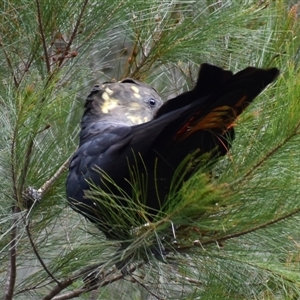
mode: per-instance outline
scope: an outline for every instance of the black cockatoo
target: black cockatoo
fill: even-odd
[[[178,178],[184,182],[197,170],[198,165],[194,161],[206,154],[213,160],[227,153],[234,138],[233,124],[236,119],[262,90],[276,78],[279,72],[275,67],[267,70],[249,67],[235,74],[230,71],[208,64],[202,64],[195,87],[190,91],[184,93],[164,103],[154,89],[147,85],[132,79],[125,79],[117,83],[105,83],[95,86],[87,98],[81,124],[81,129],[79,146],[71,161],[66,185],[67,197],[73,209],[82,214],[97,225],[107,238],[116,239],[126,239],[130,234],[131,228],[152,219],[164,205],[171,189],[179,190],[181,185],[173,182]],[[134,210],[128,199],[141,204],[146,215],[137,209],[134,213],[140,222],[132,224],[118,224],[117,214],[121,218],[127,214],[127,210]],[[91,186],[104,192],[96,195],[90,192]],[[188,156],[188,169],[179,167]]]

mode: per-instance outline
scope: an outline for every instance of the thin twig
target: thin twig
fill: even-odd
[[[58,293],[63,289],[70,285],[71,283],[73,283],[68,280],[67,280],[63,282],[59,282],[52,274],[48,269],[43,260],[40,256],[36,248],[30,232],[29,225],[30,220],[28,219],[27,218],[28,222],[25,227],[32,248],[35,254],[41,265],[45,271],[57,284]],[[43,184],[39,190],[37,191],[39,195],[40,199],[41,199],[44,194],[48,191],[55,182],[66,169],[73,155],[73,153],[59,168],[51,178]],[[49,298],[50,300],[53,296]]]
[[[232,234],[219,238],[213,240],[205,241],[200,244],[204,245],[219,242],[217,243],[222,242],[233,238],[242,236],[256,231],[267,227],[289,218],[299,213],[300,212],[300,208],[299,208],[294,211],[281,216],[275,219],[265,223],[249,229],[244,231]]]
[[[26,73],[28,72],[31,65],[32,64],[36,53],[34,54],[35,53],[31,53],[31,56],[26,63],[24,61],[24,70],[20,77],[19,82],[20,83],[21,83]]]
[[[51,187],[65,170],[66,170],[71,159],[74,154],[73,152],[72,154],[59,168],[52,177],[48,180],[37,190],[31,187],[29,187],[23,191],[23,197],[27,197],[29,200],[33,202],[29,209],[27,213],[27,217],[30,215],[31,211],[35,205],[39,203],[42,199],[42,198]]]
[[[0,45],[2,48],[2,50],[4,54],[5,58],[10,69],[12,74],[15,86],[17,88],[19,87],[19,83],[14,72],[12,64],[9,57],[7,53],[4,49],[4,47],[1,41]]]
[[[21,170],[21,174],[18,185],[21,187],[24,187],[25,181],[29,170],[29,166],[31,159],[31,155],[33,150],[34,142],[34,138],[32,137],[31,136],[30,141],[26,150],[26,153],[24,154],[25,160],[24,165]]]
[[[141,285],[141,287],[145,289],[150,295],[159,300],[163,300],[165,298],[160,297],[153,292],[144,284],[131,275],[131,278],[140,285]]]
[[[34,285],[29,286],[31,287],[26,287],[23,289],[16,291],[15,290],[14,296],[17,297],[15,296],[25,293],[29,293],[27,292],[33,291],[39,288],[49,287],[49,282],[44,279],[41,279],[39,282]]]
[[[41,35],[43,49],[44,51],[45,58],[47,70],[48,73],[50,73],[51,69],[47,48],[46,39],[44,34],[44,30],[42,20],[40,5],[39,0],[36,0],[37,11],[38,19],[39,30]]]
[[[73,284],[73,282],[82,276],[94,270],[102,265],[103,265],[103,263],[99,263],[101,264],[98,264],[86,267],[82,269],[74,275],[67,279],[61,282],[60,285],[57,285],[50,291],[51,292],[42,299],[45,300],[55,299],[58,297],[54,297],[57,295],[66,288],[72,284]],[[86,292],[86,287],[85,290]],[[65,298],[68,299],[70,298]]]
[[[21,211],[18,205],[18,201],[19,197],[18,196],[17,181],[15,169],[16,163],[15,153],[17,128],[15,128],[12,141],[11,148],[11,173],[13,185],[13,193],[15,204],[12,209],[13,218],[12,221],[11,240],[9,253],[10,259],[10,263],[7,274],[6,291],[5,300],[9,300],[13,299],[13,295],[15,286],[16,278],[16,264],[17,254],[16,247],[17,227],[18,213]]]
[[[253,166],[240,178],[236,180],[229,184],[230,186],[234,186],[238,183],[245,180],[245,178],[252,174],[252,172],[253,172],[263,165],[264,162],[270,157],[283,147],[286,143],[299,133],[298,131],[300,127],[300,122],[295,128],[293,132],[288,136],[280,143],[274,148],[270,151],[264,156]]]
[[[63,289],[72,284],[74,281],[75,280],[82,276],[82,275],[90,272],[101,266],[103,264],[94,264],[96,265],[89,266],[82,269],[71,278],[73,279],[62,281],[60,286],[57,285],[51,292],[51,293],[58,288],[61,290],[58,293]],[[39,288],[45,287],[52,283],[53,281],[49,280],[51,281],[44,282],[44,284],[41,284],[42,282],[33,286],[26,288],[23,289],[16,292],[15,292],[14,296],[27,292],[35,290]],[[49,297],[49,294],[46,296]],[[54,297],[56,295],[55,293]],[[67,284],[68,281],[68,286]]]
[[[76,22],[75,26],[68,43],[65,48],[64,52],[62,56],[62,58],[59,62],[58,66],[60,67],[62,64],[64,60],[64,59],[69,51],[74,40],[77,34],[81,21],[83,17],[84,12],[88,3],[88,0],[85,0],[83,4],[82,8]]]
[[[36,256],[46,273],[59,285],[61,285],[61,284],[48,269],[43,260],[39,254],[36,247],[31,235],[30,228],[29,230],[30,221],[28,218],[28,222],[25,227],[26,229],[27,235],[29,239],[31,246]]]
[[[54,297],[65,288],[70,285],[79,277],[88,272],[93,270],[103,264],[99,264],[98,266],[93,266],[86,268],[83,269],[75,275],[65,281],[61,282],[62,286],[61,287],[57,286],[45,297],[44,296],[43,300],[62,300],[71,299],[80,296],[80,295],[89,291],[97,289],[108,285],[119,280],[123,279],[126,275],[121,273],[116,274],[115,271],[112,271],[105,276],[105,278],[92,286],[86,286],[82,288],[78,289],[72,291],[59,296]],[[131,268],[127,270],[130,273],[134,272],[137,268],[141,267],[145,263],[140,263],[139,265],[135,265],[131,267]]]
[[[15,217],[18,212],[20,212],[19,208],[16,205],[13,209],[14,218],[13,219],[13,226],[11,232],[11,240],[9,254],[10,260],[10,264],[7,273],[6,292],[5,296],[5,300],[12,300],[13,298],[14,290],[16,279],[16,251],[17,253],[16,249],[17,223],[16,217]]]
[[[74,153],[72,153],[72,154],[59,168],[52,177],[43,184],[38,190],[38,191],[41,195],[41,197],[46,193],[60,176],[67,168],[69,164],[72,157],[73,157]]]
[[[201,285],[203,286],[203,282],[202,282],[199,280],[194,279],[186,276],[183,276],[177,273],[176,276],[177,277],[182,279],[186,282],[188,282],[194,284],[198,286]]]
[[[124,2],[124,0],[120,1],[119,1],[118,5],[114,6],[114,7],[110,12],[105,18],[104,22],[100,25],[98,27],[94,27],[94,29],[92,33],[88,34],[86,38],[82,40],[81,44],[77,47],[77,51],[78,50],[83,46],[87,44],[92,39],[95,34],[95,32],[101,32],[103,29],[105,24],[109,23],[111,19],[111,17],[116,13],[114,12],[118,11],[121,6]]]
[[[199,247],[203,248],[203,246],[211,244],[219,243],[238,237],[243,236],[245,235],[256,231],[267,227],[289,218],[299,213],[300,213],[300,208],[298,208],[292,212],[288,213],[277,218],[260,225],[256,226],[244,231],[231,234],[218,238],[216,238],[204,241],[199,243],[199,245],[194,244],[191,246],[183,246],[177,249],[175,249],[179,252],[185,252],[185,251],[195,247]]]

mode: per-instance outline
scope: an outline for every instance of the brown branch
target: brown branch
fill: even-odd
[[[59,168],[52,177],[43,184],[38,190],[39,194],[40,192],[41,197],[46,193],[60,176],[67,168],[70,162],[72,157],[73,157],[74,153],[72,153],[72,154]]]
[[[21,83],[26,73],[28,72],[31,65],[33,63],[34,57],[36,53],[32,53],[30,58],[29,58],[27,62],[24,62],[24,70],[21,76],[20,75],[19,83]]]
[[[84,288],[80,288],[82,289],[78,289],[68,293],[63,294],[63,295],[52,298],[50,299],[57,300],[62,300],[75,298],[88,291]],[[45,300],[44,298],[43,300]]]
[[[13,295],[15,286],[16,278],[16,254],[17,256],[16,248],[17,226],[18,217],[17,215],[20,211],[18,204],[18,190],[16,184],[17,180],[16,176],[15,167],[16,164],[15,157],[16,136],[17,128],[15,128],[12,141],[11,148],[11,173],[13,185],[13,192],[14,196],[15,204],[12,209],[13,218],[12,221],[11,240],[9,253],[10,259],[10,264],[7,273],[6,291],[5,300],[13,299]]]
[[[39,254],[36,248],[33,240],[31,235],[29,227],[30,222],[28,219],[28,223],[26,225],[26,231],[32,248],[36,256],[46,273],[56,282],[58,287],[63,289],[69,285],[70,285],[69,280],[66,280],[68,281],[62,283],[57,280],[48,269],[43,260]],[[43,184],[41,188],[37,191],[39,195],[40,199],[41,199],[44,194],[46,193],[59,177],[65,170],[71,159],[73,155],[73,153],[60,167],[50,179]]]
[[[106,274],[105,278],[101,280],[97,283],[91,286],[87,285],[82,288],[78,289],[72,291],[59,296],[56,296],[64,289],[69,286],[77,279],[83,275],[89,272],[104,264],[97,264],[99,265],[94,265],[83,269],[73,276],[65,281],[61,282],[61,286],[56,285],[49,294],[42,299],[45,300],[62,300],[71,299],[79,296],[84,293],[106,286],[112,283],[122,279],[127,275],[120,272],[120,273],[116,274],[114,270]],[[130,273],[134,272],[138,268],[145,264],[141,263],[138,265],[133,266],[127,270]]]
[[[143,73],[141,72],[140,71],[147,72],[147,69],[143,71],[143,69],[146,65],[148,69],[151,68],[152,65],[157,61],[157,57],[151,57],[145,53],[144,52],[142,43],[140,39],[140,30],[136,29],[137,34],[136,35],[136,40],[135,42],[128,60],[127,61],[127,65],[129,66],[126,66],[121,78],[132,77],[132,78],[141,79],[141,77]],[[142,54],[142,57],[138,63],[137,60],[138,54],[139,48]],[[151,52],[156,44],[154,41],[154,45],[152,45],[148,52],[151,53]],[[135,65],[133,70],[133,64]],[[139,73],[140,72],[140,76]]]
[[[194,279],[189,277],[183,276],[177,273],[176,276],[177,277],[183,279],[183,280],[192,284],[195,284],[197,286],[202,285],[203,287],[203,282],[202,282],[199,280]]]
[[[24,190],[23,191],[22,196],[23,194],[23,203],[27,203],[24,205],[29,209],[27,215],[29,215],[33,207],[42,200],[42,198],[51,187],[65,170],[66,170],[71,159],[74,153],[72,153],[72,154],[59,168],[52,177],[43,184],[38,190],[33,188],[34,187],[28,187]]]
[[[183,246],[177,249],[175,249],[179,252],[184,252],[195,247],[200,247],[202,248],[203,246],[212,244],[219,243],[238,237],[244,236],[245,235],[256,231],[267,227],[289,218],[299,213],[300,213],[300,208],[298,208],[292,212],[288,213],[277,218],[267,222],[243,231],[231,234],[221,237],[208,240],[201,242],[200,241],[198,246],[198,244],[194,244],[191,246]]]
[[[88,0],[85,0],[84,2],[81,10],[75,25],[74,29],[72,33],[69,41],[65,48],[64,53],[62,56],[62,58],[59,62],[58,66],[60,67],[61,66],[63,62],[65,57],[66,57],[77,34],[81,21],[83,17],[84,12],[88,3]]]
[[[17,253],[16,249],[17,243],[16,244],[17,232],[17,219],[16,214],[20,213],[19,207],[15,206],[12,211],[14,215],[11,233],[11,240],[9,253],[10,263],[7,273],[7,280],[6,285],[5,300],[11,300],[13,299],[15,283],[16,281],[16,257]]]
[[[31,233],[29,228],[30,220],[28,220],[28,222],[25,227],[26,229],[27,235],[29,239],[31,246],[38,260],[47,274],[59,285],[61,285],[61,284],[53,275],[48,269],[43,260],[39,254],[34,242],[32,238]]]
[[[94,264],[96,265],[89,266],[84,268],[77,273],[75,274],[77,275],[72,276],[72,279],[68,280],[64,280],[64,281],[59,283],[62,285],[58,286],[58,284],[51,292],[51,293],[55,290],[60,289],[58,293],[63,289],[72,284],[74,281],[76,279],[84,274],[85,274],[94,270],[98,267],[102,265],[100,264]],[[52,281],[48,281],[43,283],[41,281],[39,286],[39,284],[20,290],[14,294],[14,296],[27,292],[35,290],[39,288],[50,286],[48,285],[52,283]],[[49,297],[49,293],[48,295],[45,297]],[[44,280],[42,279],[42,281],[46,281]],[[53,295],[55,296],[57,293]]]
[[[43,49],[44,51],[45,58],[47,70],[48,73],[50,73],[51,69],[47,48],[46,39],[44,34],[44,30],[42,20],[40,5],[39,0],[36,0],[37,11],[38,19],[39,30],[41,35]]]
[[[299,213],[300,212],[300,208],[297,208],[295,211],[288,213],[268,222],[265,223],[252,228],[241,232],[235,233],[219,238],[212,240],[202,242],[201,245],[205,245],[218,242],[219,243],[233,238],[242,236],[256,231],[267,227],[289,218]]]
[[[2,48],[2,50],[4,54],[5,58],[10,69],[12,74],[15,86],[17,88],[19,87],[19,83],[15,75],[12,64],[8,55],[6,51],[4,50],[2,42],[1,41],[0,45]]]
[[[72,284],[74,282],[70,279],[68,279],[62,282],[58,285],[46,296],[41,300],[46,300],[55,299],[55,297],[54,296],[61,292],[64,289]]]
[[[40,280],[40,281],[34,285],[29,286],[31,287],[26,287],[26,288],[16,291],[14,294],[15,297],[20,294],[25,293],[27,293],[31,291],[35,290],[39,288],[47,287],[49,286],[49,282],[44,282],[47,280],[41,279]]]
[[[178,244],[178,246],[173,246],[175,247],[171,248],[179,253],[186,253],[186,251],[192,249],[196,247],[198,248],[202,248],[207,245],[214,244],[218,244],[231,239],[238,237],[243,236],[247,234],[252,233],[258,230],[263,229],[271,225],[278,223],[294,216],[300,213],[300,207],[294,210],[294,211],[287,213],[267,222],[251,228],[246,230],[226,235],[225,236],[212,238],[208,240],[202,241],[198,240],[194,241],[192,245],[182,245]]]
[[[159,300],[166,299],[161,297],[160,297],[153,292],[144,284],[138,280],[133,276],[131,274],[131,278],[135,281],[133,282],[136,282],[143,288],[153,297]]]
[[[21,173],[18,185],[22,188],[23,188],[25,183],[26,177],[28,173],[29,169],[29,164],[31,160],[31,155],[33,150],[34,142],[33,143],[34,138],[32,136],[26,150],[25,156],[24,154],[25,160],[24,165],[21,171]]]
[[[66,288],[72,284],[73,284],[74,281],[83,275],[85,275],[90,272],[104,264],[101,263],[99,264],[98,264],[86,267],[81,270],[71,277],[59,283],[61,284],[56,286],[50,291],[51,292],[42,299],[44,300],[48,300],[57,298],[58,297],[54,297],[57,295]]]

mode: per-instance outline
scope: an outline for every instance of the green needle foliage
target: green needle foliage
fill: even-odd
[[[299,3],[286,0],[277,1],[119,0],[87,1],[51,0],[8,0],[0,2],[0,248],[0,295],[6,299],[143,299],[300,299],[300,238],[298,227],[300,219],[300,155],[299,150],[300,134]],[[156,88],[166,100],[194,86],[199,64],[207,62],[235,71],[251,65],[258,67],[277,67],[282,71],[279,79],[265,91],[236,122],[236,138],[228,155],[209,167],[205,163],[207,157],[201,158],[199,170],[182,188],[178,194],[172,194],[162,212],[150,224],[141,200],[146,180],[133,171],[135,195],[126,212],[107,196],[107,211],[112,213],[113,223],[124,227],[134,223],[126,251],[117,251],[120,243],[107,240],[95,227],[70,209],[66,200],[64,183],[69,159],[77,145],[80,119],[85,98],[94,83],[131,77],[147,82]],[[173,251],[163,263],[154,258],[148,248],[160,242]],[[129,275],[123,274],[113,266],[120,258],[134,261],[128,267]],[[175,188],[189,162],[188,157],[174,180]],[[96,203],[104,193],[95,186],[91,192]]]

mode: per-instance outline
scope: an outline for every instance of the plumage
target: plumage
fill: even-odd
[[[79,148],[74,155],[70,164],[66,187],[68,200],[73,208],[96,224],[107,238],[120,239],[125,238],[134,224],[118,225],[112,214],[120,214],[119,210],[108,208],[105,202],[97,201],[89,194],[90,186],[94,186],[111,195],[114,202],[124,208],[124,215],[129,208],[125,194],[134,201],[143,203],[148,213],[147,218],[136,212],[136,218],[142,225],[159,211],[166,201],[175,175],[181,163],[189,154],[191,162],[209,152],[211,160],[227,153],[234,138],[234,129],[232,125],[236,119],[262,90],[277,77],[279,71],[275,68],[266,70],[250,67],[236,74],[208,64],[202,64],[200,69],[196,86],[190,91],[163,103],[156,91],[146,84],[128,78],[118,83],[106,83],[95,86],[86,101],[85,110],[82,118]],[[197,163],[192,163],[190,168],[184,173],[183,180],[187,180],[197,169]],[[137,178],[142,179],[143,193],[134,189]],[[108,180],[106,176],[110,177],[115,184]]]

